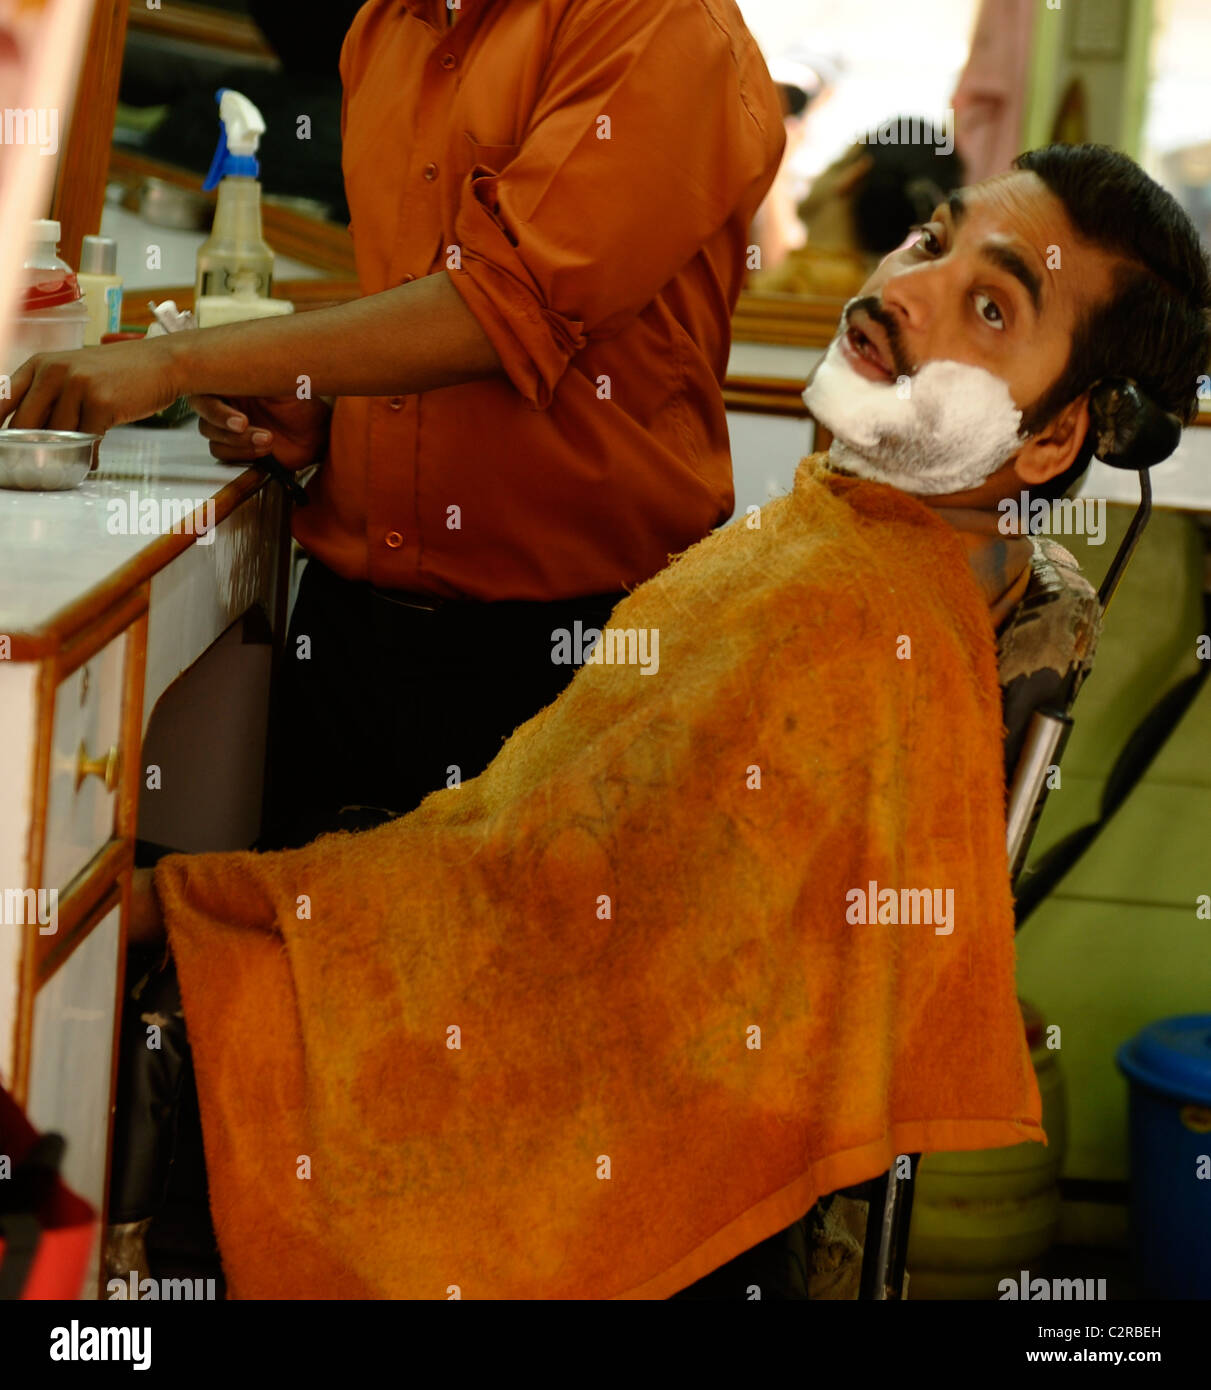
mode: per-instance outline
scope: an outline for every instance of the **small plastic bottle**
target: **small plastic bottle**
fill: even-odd
[[[28,358],[38,353],[68,350],[83,347],[88,313],[75,273],[56,253],[61,230],[58,221],[39,219],[32,223],[30,248],[23,267],[23,296],[19,300],[5,361],[5,371],[10,376]]]
[[[199,327],[293,312],[290,301],[270,298],[275,255],[262,236],[261,189],[256,152],[266,125],[257,107],[241,93],[222,87],[218,93],[221,126],[219,143],[203,188],[209,191],[217,187],[218,194],[211,235],[198,251],[194,309]]]
[[[89,311],[85,334],[85,346],[98,345],[104,335],[120,331],[123,284],[121,277],[116,273],[117,257],[117,243],[111,238],[100,236],[84,236],[82,240],[81,263],[77,278]]]

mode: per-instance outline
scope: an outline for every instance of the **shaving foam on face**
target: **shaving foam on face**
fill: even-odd
[[[926,363],[913,376],[887,383],[870,381],[852,369],[841,354],[840,337],[831,344],[803,398],[815,418],[833,433],[830,460],[851,473],[919,495],[940,495],[972,489],[999,468],[1022,446],[1021,411],[1015,406],[1006,383],[983,368],[946,360]]]

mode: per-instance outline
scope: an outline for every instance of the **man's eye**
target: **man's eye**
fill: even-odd
[[[997,304],[986,295],[977,293],[974,298],[977,312],[986,323],[999,330],[1003,330],[1005,326],[1004,318]]]
[[[914,249],[918,248],[928,255],[933,256],[940,254],[942,247],[937,235],[927,227],[923,225],[914,225],[910,231],[917,233],[917,238],[914,244]]]

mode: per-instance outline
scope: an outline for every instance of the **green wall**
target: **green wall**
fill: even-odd
[[[1115,1048],[1147,1022],[1179,1013],[1211,1011],[1211,923],[1195,918],[1195,896],[1211,892],[1211,686],[1209,681],[1148,773],[1084,857],[1025,924],[1018,938],[1020,992],[1061,1028],[1060,1058],[1068,1087],[1069,1145],[1065,1176],[1119,1181],[1127,1177],[1126,1084],[1114,1064]],[[1106,777],[1131,730],[1162,693],[1198,667],[1194,641],[1203,628],[1202,595],[1204,556],[1200,532],[1191,518],[1160,511],[1154,516],[1107,616],[1093,672],[1076,703],[1075,726],[1062,766],[1061,787],[1051,792],[1032,855],[1095,816]],[[1110,507],[1106,543],[1099,548],[1065,537],[1092,583],[1099,582],[1130,517],[1131,508]]]
[[[1073,79],[1080,79],[1084,92],[1088,140],[1112,145],[1138,158],[1147,89],[1153,13],[1152,0],[1127,0],[1123,51],[1113,56],[1093,56],[1074,42],[1081,5],[1096,9],[1104,0],[1065,0],[1049,5],[1046,0],[1037,0],[1022,145],[1025,150],[1047,144],[1065,93]]]

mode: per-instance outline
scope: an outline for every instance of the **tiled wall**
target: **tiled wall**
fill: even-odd
[[[1211,689],[1207,684],[1152,767],[1088,852],[1024,926],[1018,940],[1020,991],[1061,1028],[1060,1058],[1069,1087],[1069,1137],[1066,1176],[1108,1180],[1127,1178],[1126,1084],[1114,1065],[1115,1049],[1147,1022],[1181,1013],[1211,1011],[1211,924],[1195,917],[1195,897],[1211,891]],[[1036,842],[1036,852],[1096,815],[1105,779],[1129,732],[1162,693],[1197,668],[1194,639],[1202,630],[1203,543],[1196,523],[1178,512],[1156,512],[1109,612],[1095,668],[1078,701],[1075,728],[1062,766],[1062,787],[1051,794]],[[1131,514],[1128,508],[1111,508],[1106,545],[1096,548],[1065,538],[1091,579],[1098,582]]]

